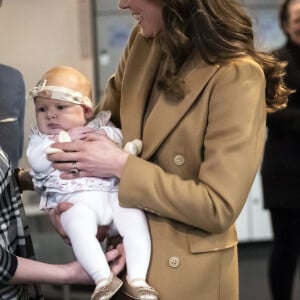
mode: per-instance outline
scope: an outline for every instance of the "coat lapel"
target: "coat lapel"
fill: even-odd
[[[137,39],[130,51],[126,64],[128,66],[135,66],[135,68],[127,68],[124,72],[123,90],[121,96],[121,116],[122,130],[125,142],[135,139],[143,139],[143,146],[142,157],[148,159],[157,149],[163,141],[174,128],[178,122],[182,119],[203,89],[205,85],[217,70],[219,66],[215,65],[214,66],[205,64],[199,57],[191,58],[188,63],[184,65],[179,74],[185,83],[187,93],[183,100],[177,103],[169,101],[163,94],[160,95],[156,104],[148,117],[143,129],[143,121],[146,104],[161,61],[161,44],[156,40],[143,38],[140,34]]]
[[[159,65],[161,56],[161,48],[159,42],[155,40],[148,40],[139,35],[135,48],[138,50],[131,49],[127,64],[129,66],[135,66],[135,68],[129,68],[125,71],[121,104],[121,115],[122,129],[125,142],[135,139],[142,139],[142,130],[144,113],[149,94],[152,88],[152,84],[155,79]]]
[[[184,71],[189,69],[185,67],[182,71],[182,77],[185,83],[186,91],[186,96],[178,103],[169,101],[162,93],[160,96],[155,106],[149,116],[145,124],[143,135],[143,148],[142,157],[148,160],[157,149],[168,135],[177,125],[187,112],[193,103],[197,100],[199,95],[206,84],[219,67],[215,65],[211,66],[206,65],[186,72]]]

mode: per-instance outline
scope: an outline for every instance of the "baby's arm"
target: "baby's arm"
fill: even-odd
[[[96,132],[101,131],[105,132],[106,135],[118,145],[121,147],[123,146],[123,137],[120,129],[117,128],[112,126],[103,126]]]
[[[26,155],[29,163],[34,172],[40,173],[46,171],[51,167],[51,163],[47,158],[45,150],[54,142],[53,140],[49,138],[43,137],[37,134],[35,134],[31,136],[27,149]]]
[[[70,142],[72,141],[70,135],[69,136],[68,132],[62,130],[62,131],[59,132],[57,139],[58,142]],[[45,154],[45,155],[50,154],[61,152],[64,152],[60,149],[51,147],[51,145],[44,150]]]
[[[80,127],[74,128],[68,131],[68,132],[63,130],[58,133],[56,142],[67,142],[84,140],[89,133],[94,132],[96,131],[92,128],[86,126],[84,127]],[[60,152],[64,152],[60,149],[55,148],[51,147],[48,147],[46,150],[46,154],[51,154]]]
[[[130,142],[127,142],[124,147],[124,149],[127,153],[135,155],[139,155],[141,153],[142,149],[142,141],[138,139],[136,139]]]

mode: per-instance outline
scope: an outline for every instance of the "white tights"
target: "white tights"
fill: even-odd
[[[117,193],[113,193],[93,192],[80,192],[69,196],[67,201],[74,204],[71,208],[62,214],[61,221],[63,227],[71,242],[74,253],[79,262],[89,275],[93,278],[96,283],[109,277],[110,269],[100,243],[96,238],[97,229],[98,225],[109,225],[113,219],[113,224],[123,238],[126,259],[127,273],[127,277],[129,281],[136,279],[142,279],[146,281],[146,277],[151,255],[151,242],[145,215],[141,210],[120,207],[117,198]]]

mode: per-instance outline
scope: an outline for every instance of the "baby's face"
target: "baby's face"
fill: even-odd
[[[80,105],[65,101],[57,100],[38,96],[35,99],[35,105],[36,119],[38,128],[42,133],[50,135],[54,135],[58,134],[62,130],[68,131],[73,128],[78,127],[84,126],[86,123],[86,112],[84,107]]]

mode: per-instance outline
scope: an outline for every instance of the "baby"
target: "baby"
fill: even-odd
[[[118,201],[118,178],[79,177],[71,180],[60,179],[60,171],[54,169],[46,156],[59,150],[49,146],[56,142],[65,142],[84,139],[89,132],[95,132],[99,134],[105,134],[122,148],[122,137],[121,130],[115,127],[110,120],[110,112],[101,112],[93,119],[93,107],[91,99],[91,85],[87,78],[81,73],[75,69],[67,66],[59,66],[51,69],[44,74],[36,87],[31,90],[30,94],[34,101],[37,126],[32,129],[27,150],[27,157],[30,164],[35,188],[40,196],[40,208],[48,212],[62,202],[70,202],[74,205],[61,215],[61,223],[70,240],[75,256],[86,271],[94,279],[96,286],[91,300],[108,300],[122,287],[123,282],[111,272],[101,245],[96,237],[98,226],[109,225],[113,231],[118,231],[123,238],[126,260],[127,271],[126,284],[124,284],[124,293],[135,299],[146,299],[153,300],[157,299],[157,292],[145,282],[151,253],[151,242],[146,219],[142,210],[120,207]],[[141,150],[141,142],[136,140],[126,145],[125,150],[132,154],[138,154]],[[76,163],[69,172],[77,173]]]

